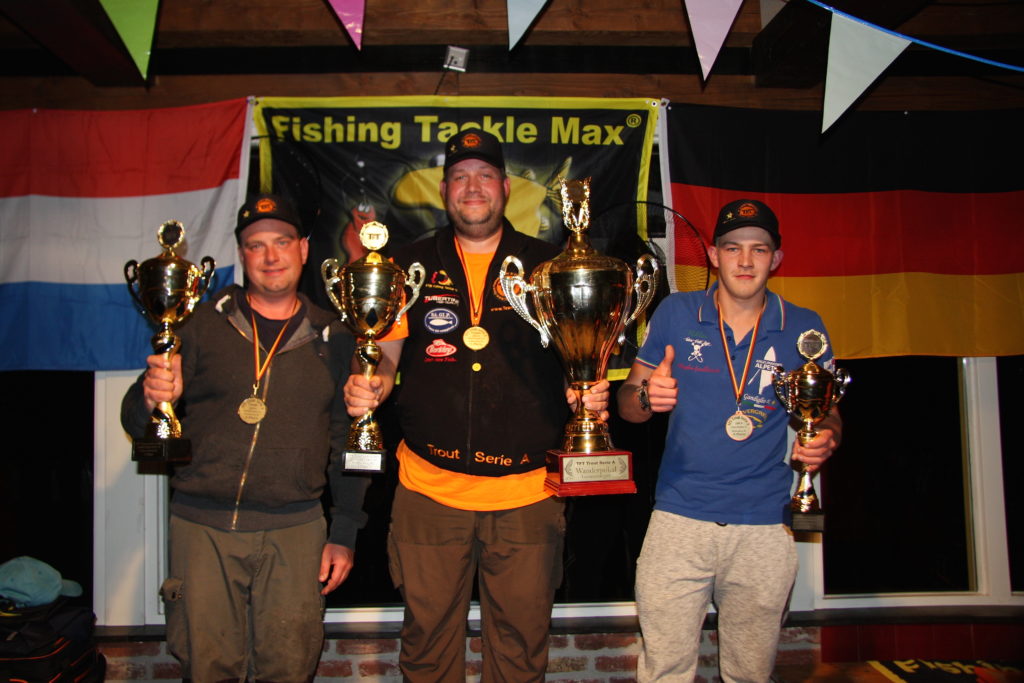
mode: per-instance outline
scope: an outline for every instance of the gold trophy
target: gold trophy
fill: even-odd
[[[823,420],[844,395],[851,378],[845,369],[838,369],[833,375],[813,361],[827,351],[828,343],[825,334],[813,329],[800,334],[797,343],[798,351],[807,361],[800,369],[787,372],[775,367],[773,374],[773,385],[780,400],[787,411],[803,424],[797,435],[800,444],[805,445],[818,436],[814,426]],[[824,531],[824,516],[813,485],[811,473],[807,471],[806,464],[801,463],[801,473],[797,489],[791,501],[793,531]]]
[[[425,278],[425,270],[420,263],[412,263],[408,275],[398,266],[382,257],[378,252],[388,242],[388,230],[383,224],[374,221],[364,224],[359,233],[360,242],[368,251],[367,255],[341,268],[337,259],[331,258],[324,261],[321,268],[327,294],[340,316],[341,320],[359,340],[356,351],[363,377],[370,378],[374,375],[381,359],[381,349],[375,340],[388,332],[392,326],[415,302]],[[366,472],[383,472],[385,461],[381,431],[370,409],[360,418],[351,423],[343,463],[345,471]],[[406,285],[412,290],[411,296],[401,305]]]
[[[130,294],[150,320],[160,327],[150,341],[155,354],[163,354],[169,364],[180,348],[181,340],[174,330],[190,316],[198,302],[208,289],[214,277],[215,261],[208,255],[201,260],[202,268],[177,256],[174,250],[184,242],[185,230],[180,221],[170,220],[158,227],[157,236],[163,253],[139,264],[134,259],[124,265],[124,272]],[[191,460],[190,440],[182,438],[181,425],[170,402],[160,402],[154,407],[144,438],[133,440],[132,460],[140,462],[186,463]]]
[[[576,412],[566,427],[562,448],[548,451],[546,488],[559,496],[622,493],[635,493],[631,452],[615,449],[612,444],[607,425],[598,414],[585,408],[582,397],[595,384],[605,377],[609,358],[615,346],[624,342],[624,328],[638,317],[653,299],[657,280],[657,261],[648,254],[638,260],[636,281],[629,266],[619,259],[599,254],[588,240],[590,185],[588,180],[561,180],[561,194],[564,223],[572,234],[564,251],[556,257],[537,266],[528,281],[523,278],[523,264],[514,256],[507,257],[500,268],[500,284],[513,309],[539,332],[544,347],[553,341],[576,397]],[[531,294],[536,320],[531,314],[527,304],[527,293]],[[633,291],[636,295],[636,305],[630,313]]]

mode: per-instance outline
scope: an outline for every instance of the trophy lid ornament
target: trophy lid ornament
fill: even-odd
[[[799,354],[809,361],[813,361],[822,356],[828,348],[827,338],[822,332],[812,329],[804,332],[798,337],[797,343],[797,347]]]

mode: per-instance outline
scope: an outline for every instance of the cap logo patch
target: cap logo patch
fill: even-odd
[[[744,203],[739,207],[738,211],[739,215],[745,218],[750,218],[755,216],[758,214],[757,207],[752,204],[748,203]]]
[[[475,148],[481,146],[481,138],[477,134],[473,133],[469,133],[463,137],[462,142],[463,147],[468,148]]]
[[[262,198],[255,203],[255,210],[259,213],[271,213],[277,211],[277,206],[274,200],[267,198]]]

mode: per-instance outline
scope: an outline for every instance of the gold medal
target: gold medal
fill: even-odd
[[[728,370],[736,401],[736,412],[725,421],[725,432],[733,441],[743,441],[749,438],[754,430],[754,424],[750,417],[743,413],[740,407],[743,395],[743,389],[746,385],[757,340],[760,323],[766,306],[767,299],[763,305],[754,324],[750,337],[750,342],[741,377],[737,379],[729,351],[727,338],[725,332],[721,309],[716,300],[716,308],[718,315],[718,323],[722,345]]]
[[[282,321],[282,325],[273,345],[269,351],[262,366],[259,357],[259,331],[254,308],[251,312],[254,356],[254,370],[255,380],[252,387],[253,395],[242,401],[237,411],[240,418],[248,424],[254,425],[259,423],[265,416],[267,412],[266,402],[257,396],[261,379],[269,368],[272,359],[292,318],[299,309],[299,302],[296,298],[290,317]]]
[[[242,401],[238,409],[238,414],[241,419],[248,424],[254,425],[260,422],[265,416],[267,412],[267,407],[264,401],[254,395]]]
[[[728,436],[735,441],[743,441],[749,438],[753,432],[754,428],[752,420],[746,415],[739,410],[728,418],[725,423],[725,431]]]
[[[489,334],[484,328],[478,325],[473,325],[465,330],[463,337],[463,341],[466,346],[472,350],[476,351],[485,348],[489,342]]]

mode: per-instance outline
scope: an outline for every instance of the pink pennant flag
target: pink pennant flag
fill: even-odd
[[[704,80],[706,80],[739,10],[742,0],[684,0],[693,38],[702,70]]]
[[[357,48],[361,50],[364,17],[365,11],[365,0],[328,0],[329,4],[344,27]]]
[[[831,22],[829,49],[824,98],[822,132],[828,129],[912,41],[833,13]]]

